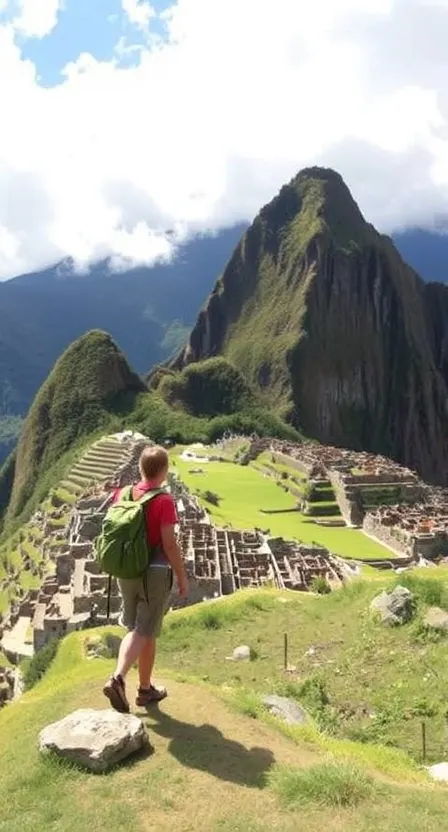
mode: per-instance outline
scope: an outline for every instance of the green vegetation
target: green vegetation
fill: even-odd
[[[163,398],[171,405],[184,407],[188,412],[194,415],[211,417],[228,414],[232,414],[238,411],[249,411],[255,406],[255,399],[239,371],[221,357],[209,359],[199,363],[188,364],[182,372],[166,374],[162,377],[158,389]]]
[[[387,629],[373,619],[369,610],[372,599],[384,588],[390,587],[397,579],[378,577],[373,581],[356,581],[345,589],[328,595],[316,596],[291,593],[243,591],[228,599],[169,616],[160,644],[160,662],[184,678],[196,677],[231,692],[234,700],[244,700],[245,693],[250,693],[250,709],[260,715],[262,695],[274,692],[297,699],[308,710],[327,737],[333,737],[337,745],[325,744],[329,752],[333,747],[351,749],[346,740],[361,742],[367,756],[372,743],[406,751],[419,763],[422,755],[421,726],[422,718],[426,720],[428,761],[438,762],[446,756],[445,712],[448,671],[445,660],[446,638],[421,638],[420,622],[427,607],[426,598],[440,598],[434,585],[429,596],[428,583],[417,574],[412,577],[418,608],[418,619],[400,628]],[[229,665],[225,660],[235,646],[248,643],[258,657],[252,662]],[[289,663],[297,669],[286,677],[283,671],[283,635],[289,634]],[[446,597],[447,576],[442,573],[440,582]]]
[[[8,668],[12,667],[11,663],[10,662],[2,651],[0,649],[0,668]]]
[[[283,490],[270,476],[264,475],[254,466],[236,466],[231,463],[210,462],[203,465],[204,474],[190,474],[192,464],[179,459],[178,449],[172,449],[171,458],[174,463],[173,470],[200,499],[204,491],[210,491],[219,496],[219,506],[214,506],[203,500],[204,506],[217,525],[243,529],[256,527],[270,530],[272,536],[280,536],[325,546],[336,554],[361,560],[370,558],[387,559],[391,557],[390,551],[366,536],[359,530],[341,527],[328,527],[318,525],[295,509],[298,500]],[[286,512],[270,514],[269,511]]]
[[[303,678],[311,674],[303,655],[308,635],[316,631],[332,646],[335,615],[348,626],[348,650],[357,636],[355,617],[359,610],[350,615],[351,598],[342,593],[320,598],[274,592],[247,591],[217,602],[190,608],[168,615],[158,663],[158,675],[169,685],[170,695],[160,708],[136,711],[146,724],[155,753],[135,759],[104,776],[96,776],[38,754],[37,739],[40,729],[79,707],[104,708],[101,686],[113,668],[113,659],[85,658],[91,632],[74,633],[63,641],[43,678],[19,702],[0,711],[0,778],[0,830],[43,832],[51,826],[69,832],[87,828],[102,832],[123,825],[123,793],[126,797],[126,827],[142,832],[148,828],[148,804],[151,808],[151,821],[158,829],[209,832],[292,832],[302,827],[311,832],[334,828],[349,832],[397,832],[403,828],[410,832],[442,832],[446,824],[448,793],[444,788],[431,784],[422,770],[400,750],[339,739],[311,723],[304,727],[290,726],[269,715],[261,704],[261,694],[277,691],[296,697],[299,686],[282,672],[281,632],[289,630],[293,652],[304,666],[296,671]],[[244,635],[244,641],[254,646],[253,662],[232,664],[224,659]],[[400,631],[373,631],[380,648],[377,676],[380,685],[385,664],[382,639],[395,640]],[[364,695],[358,664],[349,672],[353,701]],[[316,684],[308,686],[308,698],[326,702]],[[117,628],[95,630],[95,639],[122,632]],[[353,599],[360,600],[367,587],[358,583]],[[132,670],[128,691],[132,699],[137,678]],[[413,673],[413,690],[425,686],[420,676]],[[399,658],[396,677],[403,671]],[[333,671],[336,686],[342,682]]]
[[[15,419],[8,414],[26,414],[39,387],[44,381],[55,361],[75,338],[79,337],[97,321],[117,341],[131,365],[140,373],[145,373],[156,363],[167,359],[186,340],[199,308],[210,289],[210,280],[221,271],[243,232],[241,225],[210,235],[202,235],[177,249],[177,256],[169,263],[159,264],[149,268],[135,269],[113,276],[105,266],[95,267],[85,279],[78,280],[75,275],[65,274],[62,280],[59,266],[3,284],[0,314],[1,350],[0,357],[0,419]],[[0,465],[12,447],[0,445]]]
[[[310,803],[319,804],[336,807],[346,807],[355,806],[369,798],[375,793],[374,780],[360,768],[351,762],[339,761],[330,761],[317,764],[302,771],[292,767],[283,768],[279,767],[273,771],[271,783],[285,805],[297,808]]]
[[[18,447],[13,488],[8,513],[10,519],[19,516],[35,493],[37,485],[42,475],[50,470],[73,445],[108,423],[111,415],[116,410],[120,394],[127,392],[137,393],[143,389],[143,383],[130,370],[123,356],[107,333],[92,331],[71,345],[59,360],[37,395],[27,417]]]
[[[290,359],[306,331],[307,296],[313,280],[313,270],[300,265],[312,241],[317,237],[346,252],[359,251],[363,242],[370,239],[371,232],[340,176],[332,171],[315,168],[303,171],[281,190],[279,194],[263,208],[246,234],[217,284],[209,302],[208,321],[214,344],[218,344],[223,355],[243,374],[250,386],[262,393],[265,402],[285,418],[293,414],[293,394],[290,375]]]
[[[12,490],[15,472],[16,451],[13,451],[9,456],[0,469],[0,531],[8,504]]]
[[[374,509],[381,505],[396,505],[402,502],[400,486],[392,485],[374,486],[366,485],[361,489],[360,494],[361,503],[364,509],[365,510]]]
[[[0,466],[5,459],[14,447],[18,438],[23,422],[23,417],[18,415],[0,415]],[[0,498],[0,506],[1,504],[1,496]]]
[[[54,484],[60,480],[85,447],[101,434],[128,428],[139,430],[159,442],[169,437],[179,442],[205,441],[213,442],[227,431],[243,434],[271,435],[297,440],[298,434],[268,410],[261,407],[255,402],[236,370],[220,359],[213,360],[200,367],[191,366],[176,378],[162,373],[162,387],[171,385],[171,392],[178,406],[170,406],[158,392],[148,392],[143,383],[129,368],[124,357],[107,333],[92,331],[71,345],[59,360],[37,395],[26,420],[17,450],[7,462],[0,473],[0,518],[10,500],[5,522],[5,532],[8,536],[26,521]],[[194,406],[195,401],[204,402],[203,406]]]
[[[22,668],[24,688],[26,690],[32,689],[43,677],[53,661],[58,651],[59,643],[57,639],[51,639],[43,648],[33,655],[31,659],[25,661]]]

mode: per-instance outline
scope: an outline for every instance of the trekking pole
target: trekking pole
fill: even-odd
[[[426,760],[426,723],[422,721],[421,725],[422,737],[422,757],[424,763]]]
[[[107,622],[109,625],[110,621],[110,613],[111,599],[112,577],[113,576],[109,575],[108,578],[107,602]]]

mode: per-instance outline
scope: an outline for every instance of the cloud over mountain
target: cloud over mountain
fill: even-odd
[[[122,15],[135,26],[135,42],[127,38],[109,62],[86,52],[65,66],[59,85],[47,88],[40,83],[37,67],[23,56],[23,37],[53,37],[59,14],[68,14],[73,1],[41,0],[39,19],[34,15],[35,0],[19,0],[13,14],[0,17],[0,111],[3,115],[0,142],[0,278],[43,267],[68,255],[81,264],[111,255],[117,263],[148,263],[169,254],[173,238],[165,233],[170,228],[180,239],[200,229],[211,229],[249,218],[301,167],[312,164],[332,165],[342,173],[365,214],[384,231],[416,224],[430,226],[448,213],[448,66],[446,59],[448,0],[337,0],[278,0],[274,5],[251,0],[180,0],[160,15],[148,2],[122,0]],[[123,61],[127,50],[133,61]]]

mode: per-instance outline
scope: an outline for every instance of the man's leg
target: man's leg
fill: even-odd
[[[116,677],[120,676],[123,680],[135,661],[139,658],[147,643],[146,637],[139,634],[137,631],[133,630],[126,635],[121,642],[116,668],[114,675]]]
[[[118,582],[122,598],[123,606],[122,625],[128,628],[128,632],[121,642],[116,668],[114,673],[103,688],[103,692],[110,701],[113,708],[119,712],[128,713],[130,709],[125,690],[125,678],[129,670],[138,658],[146,640],[144,636],[140,635],[140,626],[137,632],[139,601],[141,587],[139,581],[129,580],[122,580]]]
[[[146,706],[153,702],[158,702],[167,697],[167,690],[163,687],[157,687],[151,682],[155,658],[156,648],[156,638],[148,638],[144,647],[139,657],[139,686],[136,701],[137,706]]]
[[[145,690],[149,689],[151,685],[151,681],[155,659],[156,647],[156,638],[147,638],[142,650],[139,655],[138,663],[139,675],[139,681],[140,689]]]
[[[113,708],[118,711],[124,713],[128,713],[130,709],[125,690],[125,680],[127,673],[139,656],[146,643],[146,638],[140,635],[137,631],[133,630],[124,637],[121,643],[116,668],[114,673],[103,688],[103,692],[110,701]]]
[[[160,633],[165,612],[171,588],[172,579],[170,570],[155,568],[150,570],[150,579],[148,583],[148,610],[147,631],[148,637],[139,657],[139,687],[136,702],[137,706],[145,706],[153,702],[159,702],[167,696],[166,688],[157,688],[152,681],[152,677],[156,651],[156,641]]]

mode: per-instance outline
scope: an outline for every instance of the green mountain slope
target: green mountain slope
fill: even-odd
[[[41,272],[18,277],[0,284],[0,464],[13,447],[20,425],[18,418],[26,413],[36,393],[57,359],[69,345],[87,331],[99,329],[109,332],[121,346],[131,364],[139,372],[143,372],[156,363],[166,359],[181,346],[194,322],[199,306],[209,291],[216,276],[220,274],[243,230],[243,226],[236,226],[213,235],[198,236],[181,246],[172,262],[111,274],[108,262],[97,263],[87,274],[72,274],[65,263]]]
[[[437,283],[437,301],[432,284],[426,284],[402,261],[390,238],[378,234],[365,220],[340,176],[332,170],[313,168],[301,172],[262,210],[242,239],[199,316],[186,346],[169,365],[178,372],[193,362],[220,355],[234,365],[266,402],[307,434],[323,442],[384,453],[418,470],[427,480],[448,483],[448,381],[447,360],[448,321],[439,311],[447,302],[448,288]]]
[[[130,369],[123,355],[109,335],[99,331],[92,331],[71,345],[57,362],[35,399],[25,422],[17,449],[14,480],[8,514],[10,518],[20,515],[33,494],[40,477],[80,440],[106,425],[126,394],[133,396],[146,389],[143,383]]]
[[[17,449],[8,459],[0,471],[0,519],[6,513],[5,523],[8,527],[16,518],[27,519],[31,510],[63,476],[66,470],[98,432],[111,432],[127,429],[140,431],[158,443],[170,438],[180,443],[215,441],[227,431],[249,434],[255,431],[259,434],[298,439],[298,433],[260,403],[237,370],[220,359],[205,363],[198,368],[190,367],[182,374],[162,370],[154,373],[153,386],[161,385],[161,390],[149,390],[145,383],[131,370],[124,356],[109,334],[94,330],[81,337],[68,348],[57,362],[36,396],[23,427]]]

